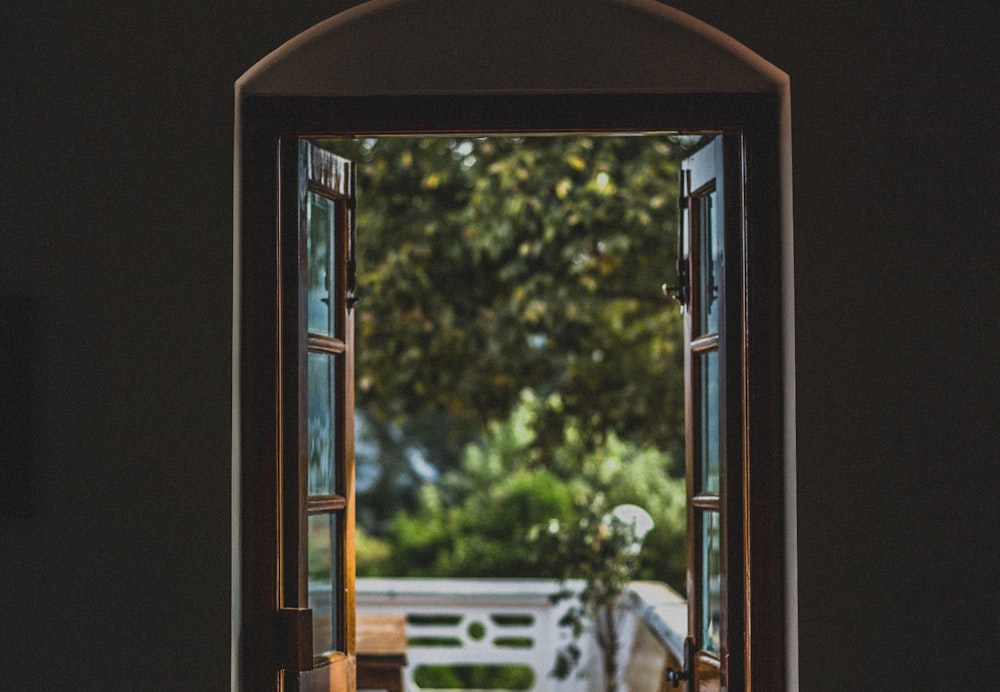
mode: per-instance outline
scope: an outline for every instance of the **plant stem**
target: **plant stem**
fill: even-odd
[[[595,620],[595,633],[602,657],[605,686],[605,692],[615,692],[617,685],[618,653],[619,642],[615,619],[615,601],[610,601],[597,609]]]

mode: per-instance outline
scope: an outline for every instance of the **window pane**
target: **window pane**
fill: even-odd
[[[308,332],[332,337],[335,325],[333,321],[331,307],[331,294],[334,278],[333,246],[335,218],[335,202],[310,191],[307,198],[307,232]]]
[[[720,489],[719,467],[720,463],[719,422],[719,368],[717,351],[710,351],[700,356],[700,376],[701,398],[700,425],[701,492],[718,493]]]
[[[309,353],[308,360],[308,495],[336,493],[335,464],[335,440],[336,428],[334,419],[335,409],[335,364],[334,357],[318,353]]]
[[[701,585],[701,602],[702,606],[701,621],[701,648],[713,653],[718,653],[720,649],[721,601],[721,577],[719,513],[710,511],[702,513],[701,558],[702,562]]]
[[[716,194],[714,191],[698,199],[699,209],[699,286],[698,297],[700,306],[699,313],[700,335],[718,332],[719,293],[720,255],[719,219],[715,209]]]
[[[339,644],[338,638],[339,628],[337,613],[337,524],[335,514],[321,514],[308,517],[308,561],[309,585],[308,606],[313,610],[313,654],[317,655],[338,650]]]

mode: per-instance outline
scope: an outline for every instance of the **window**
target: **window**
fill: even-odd
[[[674,684],[684,679],[696,690],[742,689],[743,593],[743,512],[741,475],[743,466],[742,411],[741,342],[742,264],[739,260],[742,234],[742,180],[731,172],[742,170],[742,142],[739,136],[716,136],[682,164],[678,274],[684,284],[678,287],[685,314],[685,356],[688,546],[688,634],[683,671],[669,671],[668,676]]]
[[[280,393],[279,425],[281,442],[278,475],[281,500],[278,573],[280,616],[287,646],[282,665],[283,690],[345,688],[352,677],[353,636],[350,615],[354,609],[353,566],[353,303],[354,242],[353,233],[354,165],[302,140],[288,138],[280,144],[280,245],[279,249]]]

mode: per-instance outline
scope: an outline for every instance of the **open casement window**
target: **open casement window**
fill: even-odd
[[[684,304],[687,474],[688,561],[687,580],[689,627],[683,672],[673,672],[672,682],[686,681],[688,691],[743,690],[744,629],[742,460],[743,452],[741,409],[742,396],[741,325],[742,258],[740,251],[742,232],[742,192],[741,137],[717,136],[682,163],[680,196],[681,218],[678,269],[681,299]]]
[[[279,635],[282,656],[281,689],[291,691],[320,690],[350,690],[354,688],[354,494],[353,387],[354,165],[303,140],[286,139],[280,145],[279,350],[279,474],[280,522],[278,560]]]

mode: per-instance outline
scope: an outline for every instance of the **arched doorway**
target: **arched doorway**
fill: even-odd
[[[792,412],[790,350],[784,342],[791,330],[790,265],[790,221],[788,217],[788,77],[737,43],[688,16],[654,2],[611,0],[581,6],[569,0],[536,3],[514,0],[482,4],[455,0],[448,2],[370,2],[336,16],[293,39],[252,68],[237,82],[236,253],[236,324],[234,332],[234,403],[238,411],[234,433],[234,532],[238,539],[234,569],[234,635],[239,653],[235,683],[239,689],[277,688],[281,669],[309,668],[295,645],[307,621],[295,603],[282,601],[284,572],[277,565],[287,561],[289,509],[298,493],[283,487],[281,466],[297,452],[288,442],[281,403],[298,390],[288,388],[299,354],[289,354],[281,332],[297,302],[282,292],[281,241],[277,192],[283,183],[278,160],[279,143],[298,136],[344,136],[425,133],[603,132],[684,131],[728,133],[740,138],[744,221],[731,254],[739,259],[738,329],[732,331],[740,382],[733,390],[733,439],[741,440],[734,454],[730,543],[739,574],[733,573],[730,597],[740,627],[730,651],[728,689],[781,689],[786,686],[785,663],[794,644],[793,582],[787,539],[795,532],[786,477],[795,470],[785,422]],[[351,688],[350,664],[340,673],[323,678],[321,689]],[[344,602],[344,632],[351,629],[350,599]]]

